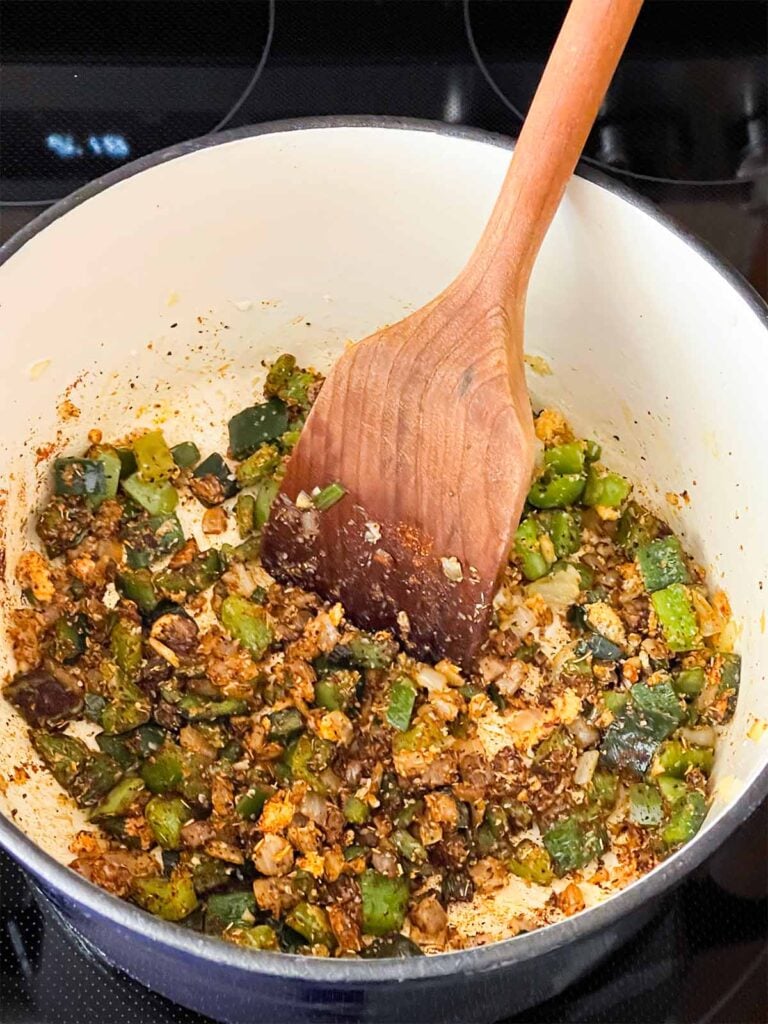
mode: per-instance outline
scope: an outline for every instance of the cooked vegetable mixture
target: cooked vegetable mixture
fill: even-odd
[[[360,957],[410,956],[493,941],[576,912],[646,871],[696,834],[705,816],[718,727],[734,713],[741,661],[730,649],[726,596],[708,592],[703,575],[666,524],[633,500],[630,481],[601,466],[599,445],[575,438],[560,414],[546,409],[535,420],[542,458],[498,595],[491,634],[473,674],[413,660],[388,633],[364,634],[346,620],[343,608],[274,581],[259,564],[259,539],[288,457],[323,378],[284,354],[268,370],[263,400],[230,419],[227,452],[200,452],[193,439],[168,437],[156,430],[106,442],[96,430],[83,454],[54,461],[52,496],[36,520],[42,550],[23,553],[16,570],[25,601],[14,613],[12,639],[19,670],[3,691],[27,721],[40,759],[93,823],[75,839],[73,867],[85,877],[165,919],[255,949]],[[315,516],[347,497],[342,481],[322,481],[296,503]]]

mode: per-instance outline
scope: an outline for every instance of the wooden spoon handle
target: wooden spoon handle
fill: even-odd
[[[639,12],[643,0],[573,0],[549,58],[514,150],[513,157],[491,218],[468,268],[480,270],[487,284],[498,287],[507,307],[523,302],[534,260],[582,151]]]

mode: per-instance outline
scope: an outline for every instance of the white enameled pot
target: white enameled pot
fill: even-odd
[[[23,724],[9,705],[0,701],[0,842],[30,870],[70,921],[108,957],[168,996],[226,1021],[243,1021],[260,1012],[272,1020],[488,1020],[555,992],[615,945],[646,906],[722,842],[768,791],[768,638],[765,621],[768,562],[768,475],[760,470],[768,444],[768,319],[765,308],[744,282],[635,196],[589,172],[573,180],[540,255],[532,280],[527,311],[527,352],[544,358],[549,374],[530,374],[534,402],[559,406],[578,429],[602,442],[606,462],[637,480],[646,500],[665,516],[731,599],[744,663],[738,709],[718,753],[712,808],[699,837],[650,875],[601,905],[547,929],[477,950],[406,961],[323,961],[247,952],[158,921],[108,896],[60,865],[81,819],[46,775],[17,768],[36,763]],[[159,423],[176,439],[202,437],[221,449],[228,416],[252,400],[262,361],[285,350],[324,368],[347,342],[395,320],[437,294],[459,270],[477,241],[510,158],[506,139],[440,124],[376,119],[321,119],[245,128],[147,157],[92,184],[46,213],[5,246],[0,274],[0,409],[6,602],[15,598],[14,566],[54,453],[83,445],[92,426],[109,437]],[[12,668],[3,644],[2,672]]]

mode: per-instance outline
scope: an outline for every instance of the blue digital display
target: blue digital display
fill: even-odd
[[[123,160],[129,157],[131,153],[131,147],[124,135],[115,133],[91,134],[78,139],[74,134],[57,132],[48,134],[45,139],[45,145],[48,150],[63,160],[73,160],[87,156],[101,157],[112,160]]]

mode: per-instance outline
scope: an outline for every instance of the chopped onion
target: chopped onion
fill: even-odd
[[[713,636],[721,632],[725,625],[725,621],[701,593],[694,588],[690,588],[690,593],[698,621],[700,634],[705,637]]]
[[[539,594],[550,607],[561,611],[566,609],[575,602],[579,595],[580,589],[580,576],[575,567],[569,565],[567,567],[533,582],[526,589],[529,594]]]
[[[713,726],[709,725],[701,725],[703,726],[681,728],[680,733],[681,737],[691,745],[696,747],[711,748],[715,746],[717,738],[716,732]]]
[[[567,726],[568,730],[574,738],[577,744],[580,748],[585,749],[594,746],[600,739],[600,732],[595,726],[587,722],[582,716],[578,716],[571,722]]]
[[[599,758],[599,751],[595,750],[586,750],[578,758],[574,775],[574,781],[576,785],[585,786],[590,782],[596,769]]]
[[[515,636],[523,640],[537,625],[537,619],[535,613],[524,605],[520,605],[510,617],[510,627]]]
[[[420,668],[416,675],[416,681],[430,693],[435,691],[447,689],[448,685],[446,678],[442,674],[431,667],[425,665]]]
[[[328,806],[326,799],[316,792],[309,791],[304,797],[299,807],[300,811],[314,822],[322,826],[325,824],[327,818]]]

